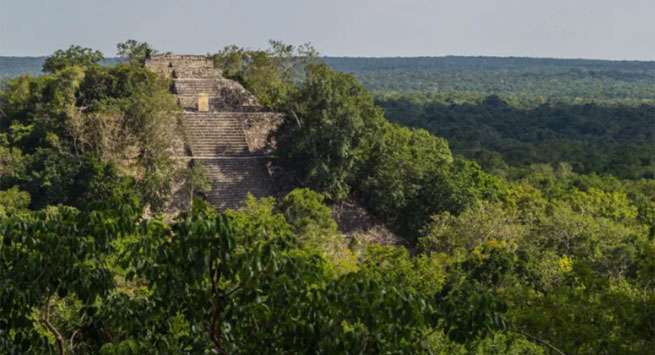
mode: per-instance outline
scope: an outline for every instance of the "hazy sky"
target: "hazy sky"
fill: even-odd
[[[322,54],[352,56],[485,55],[627,59],[655,60],[655,0],[314,0],[0,0],[0,55],[44,55],[74,43],[102,50],[108,56],[114,55],[116,43],[131,38],[151,42],[156,48],[181,53],[205,53],[219,49],[228,44],[257,48],[264,46],[269,38],[296,44],[311,41]]]

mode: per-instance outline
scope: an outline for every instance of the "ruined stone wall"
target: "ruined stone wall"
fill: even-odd
[[[179,78],[174,80],[174,85],[173,89],[178,98],[178,102],[183,109],[190,110],[194,110],[197,105],[197,99],[198,95],[203,94],[207,95],[210,108],[215,111],[238,111],[247,112],[264,111],[264,109],[258,102],[255,96],[246,90],[242,85],[235,81],[222,78],[205,78],[197,79]]]
[[[202,71],[207,68],[213,67],[213,61],[209,58],[205,56],[191,55],[175,55],[170,54],[166,55],[160,55],[154,56],[146,62],[146,66],[154,72],[166,78],[172,79],[174,76],[173,74],[176,68],[193,72],[193,70],[197,70]]]
[[[243,123],[243,127],[248,148],[250,152],[258,154],[270,154],[275,148],[275,142],[270,138],[271,133],[278,129],[281,125],[283,121],[283,117],[281,114],[273,113],[262,113],[264,114],[252,115],[248,115]]]

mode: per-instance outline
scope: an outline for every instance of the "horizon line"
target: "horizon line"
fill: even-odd
[[[566,57],[517,55],[509,55],[505,56],[501,55],[471,54],[448,54],[446,55],[411,55],[407,56],[401,55],[390,56],[350,55],[320,55],[321,58],[356,59],[426,59],[435,58],[469,58],[492,59],[519,59],[542,60],[573,60],[592,61],[615,62],[628,62],[655,63],[655,59],[614,59],[586,57]],[[0,58],[7,58],[40,59],[49,57],[51,55],[8,55],[0,54]],[[210,53],[201,54],[197,53],[187,53],[167,52],[179,55],[206,55]],[[108,56],[103,59],[119,59],[122,57],[116,56]]]

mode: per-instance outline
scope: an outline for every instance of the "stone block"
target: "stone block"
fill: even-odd
[[[204,93],[200,93],[198,97],[197,110],[200,112],[208,112],[209,110],[209,96]]]

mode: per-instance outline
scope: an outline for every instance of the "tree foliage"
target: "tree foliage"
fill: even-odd
[[[372,99],[351,76],[335,72],[322,64],[307,68],[307,78],[297,92],[297,96],[289,109],[287,126],[280,138],[281,154],[307,185],[324,192],[331,198],[336,200],[343,199],[349,194],[358,169],[367,157],[372,141],[379,132],[384,120],[381,112],[373,103]]]
[[[175,141],[177,120],[175,113],[178,109],[166,83],[142,67],[124,64],[108,68],[95,65],[96,61],[77,58],[90,53],[74,48],[65,53],[57,53],[51,57],[58,65],[53,74],[36,77],[21,77],[9,82],[0,95],[3,115],[0,119],[0,150],[4,152],[1,165],[0,188],[17,186],[31,195],[32,208],[40,208],[52,204],[62,203],[80,207],[96,197],[101,200],[107,196],[105,192],[95,189],[115,182],[115,188],[132,186],[137,189],[143,201],[158,209],[165,205],[169,195],[174,167],[168,150]],[[135,184],[121,182],[125,176],[139,176]]]
[[[67,50],[57,50],[45,60],[42,70],[47,73],[53,73],[62,69],[73,66],[90,67],[100,64],[99,63],[104,57],[101,52],[90,48],[86,48],[75,45],[71,45]]]
[[[149,43],[145,42],[140,42],[133,39],[128,40],[117,44],[117,53],[119,57],[128,59],[131,63],[139,65],[144,65],[146,60],[159,53],[158,51],[152,47]]]
[[[652,138],[655,129],[653,117],[655,111],[651,104],[636,105],[624,102],[609,104],[598,102],[576,104],[555,101],[529,105],[513,102],[513,97],[503,98],[494,95],[481,98],[466,98],[456,101],[450,101],[444,96],[415,94],[411,95],[384,95],[377,98],[376,102],[383,107],[388,118],[398,123],[425,129],[448,140],[454,152],[479,163],[488,171],[507,176],[519,175],[530,164],[540,163],[556,165],[565,161],[578,173],[608,174],[623,178],[654,178],[655,168]]]

